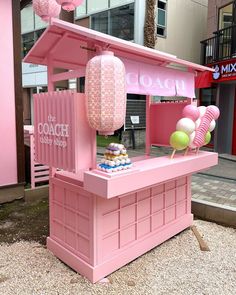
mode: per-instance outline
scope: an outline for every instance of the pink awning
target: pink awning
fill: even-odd
[[[95,55],[99,53],[100,50],[109,48],[118,57],[123,60],[126,66],[127,76],[127,91],[131,93],[156,95],[163,96],[177,96],[194,97],[194,76],[196,72],[209,71],[213,71],[213,69],[176,58],[176,56],[152,49],[127,41],[83,27],[56,19],[52,19],[51,23],[24,59],[24,62],[45,65],[51,64],[56,68],[61,68],[69,70],[75,70],[76,77],[81,76],[88,60]],[[182,71],[176,68],[169,68],[176,65],[186,69],[186,71]]]
[[[211,87],[211,74],[212,76],[211,72],[205,71],[204,72],[198,73],[198,74],[195,78],[195,88],[207,88]]]

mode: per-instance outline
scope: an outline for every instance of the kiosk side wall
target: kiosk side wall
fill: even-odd
[[[48,239],[48,247],[55,255],[81,274],[84,275],[94,282],[116,270],[191,225],[192,221],[191,204],[190,176],[185,176],[161,184],[157,184],[122,196],[107,200],[87,192],[81,187],[53,177],[51,181],[50,204],[50,236]]]

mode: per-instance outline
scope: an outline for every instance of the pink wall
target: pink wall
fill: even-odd
[[[0,134],[1,138],[0,153],[0,186],[17,183],[17,167],[16,144],[15,112],[14,78],[13,49],[12,20],[12,1],[0,1],[0,42],[1,46],[0,63],[0,83],[1,87],[0,106]]]

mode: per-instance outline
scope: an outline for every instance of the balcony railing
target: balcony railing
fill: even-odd
[[[202,64],[209,64],[220,61],[225,59],[229,59],[235,57],[236,57],[236,25],[235,25],[222,29],[216,32],[214,32],[215,36],[211,38],[201,41],[201,60]]]

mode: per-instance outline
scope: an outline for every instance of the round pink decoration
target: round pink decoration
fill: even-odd
[[[60,5],[59,5],[54,1],[56,0],[33,0],[33,9],[38,16],[40,16],[43,21],[47,22],[53,17],[58,17],[60,13],[61,9]]]
[[[200,113],[197,107],[193,105],[188,105],[186,106],[185,106],[182,112],[183,117],[185,117],[190,119],[194,121],[195,121],[199,118],[200,114]]]
[[[219,108],[218,107],[214,105],[211,105],[206,108],[209,108],[213,111],[214,115],[214,120],[217,120],[220,114]]]

